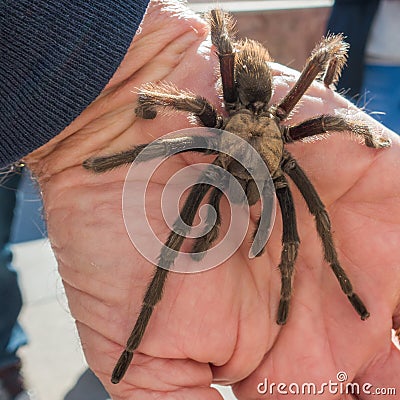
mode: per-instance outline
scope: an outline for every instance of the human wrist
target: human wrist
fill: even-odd
[[[111,142],[121,134],[121,130],[128,128],[126,124],[133,124],[134,116],[133,110],[136,99],[135,89],[145,82],[162,80],[172,72],[187,50],[203,40],[207,33],[207,27],[201,19],[180,3],[174,0],[167,3],[156,0],[151,2],[137,34],[133,40],[122,62],[111,79],[99,95],[72,123],[53,139],[24,158],[24,160],[36,175],[45,179],[54,174],[70,167],[79,165],[88,156],[108,147]],[[125,126],[113,129],[118,123],[118,113],[122,114],[120,120],[126,120]],[[131,114],[128,121],[127,113]]]
[[[4,167],[16,161],[53,138],[74,120],[96,97],[110,79],[121,62],[142,19],[149,0],[118,0],[111,2],[88,2],[81,0],[40,0],[33,2],[26,0],[15,2],[3,2],[1,6],[0,24],[2,28],[2,39],[0,43],[0,51],[3,55],[0,61],[0,78],[2,82],[2,93],[0,97],[0,166]]]

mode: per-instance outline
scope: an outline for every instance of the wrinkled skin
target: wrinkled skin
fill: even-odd
[[[119,70],[98,98],[67,128],[49,143],[28,156],[26,160],[38,179],[42,190],[50,240],[57,258],[72,314],[76,321],[87,361],[115,400],[160,398],[194,400],[221,398],[211,383],[232,384],[238,399],[257,399],[257,385],[267,377],[270,382],[327,382],[336,378],[337,371],[345,371],[352,381],[384,387],[396,387],[400,373],[400,352],[391,341],[391,328],[400,324],[400,143],[393,134],[393,147],[383,150],[369,149],[343,134],[312,143],[297,143],[288,147],[309,175],[325,203],[331,216],[335,240],[342,263],[371,312],[371,317],[365,322],[360,320],[341,291],[333,274],[324,262],[313,222],[298,192],[294,190],[301,244],[294,283],[294,294],[288,323],[282,327],[275,322],[280,286],[279,259],[281,247],[281,225],[279,214],[265,253],[259,258],[248,261],[249,240],[225,263],[207,272],[189,275],[173,274],[169,276],[163,300],[157,307],[132,366],[121,383],[115,386],[110,383],[111,372],[134,323],[144,290],[154,269],[133,247],[126,232],[121,212],[121,193],[128,166],[102,175],[95,175],[81,168],[82,161],[92,155],[113,153],[139,143],[144,143],[169,132],[189,125],[185,116],[161,117],[148,121],[137,119],[133,112],[136,96],[133,90],[148,81],[166,80],[205,96],[216,104],[221,104],[215,92],[215,57],[205,43],[207,26],[181,6],[153,3]],[[314,85],[304,98],[291,122],[339,109],[345,112],[350,106],[344,99],[319,85]],[[296,78],[295,71],[274,64],[276,88],[274,100],[283,95]],[[168,164],[172,171],[204,158],[198,155],[177,156]],[[149,192],[157,198],[168,176],[166,170],[149,186]],[[155,207],[147,217],[154,221],[161,221],[160,209]],[[326,392],[317,399],[338,399],[343,397]],[[167,227],[158,222],[159,236],[166,238]],[[379,131],[384,129],[361,112],[360,118],[366,119]],[[361,399],[386,398],[360,395]],[[289,398],[275,393],[271,398]]]

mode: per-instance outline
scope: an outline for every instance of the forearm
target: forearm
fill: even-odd
[[[87,2],[79,0],[42,1],[34,2],[24,0],[16,2],[3,2],[1,6],[0,21],[2,28],[0,67],[0,73],[2,84],[2,93],[0,97],[0,167],[6,166],[46,143],[58,134],[67,126],[96,98],[112,77],[126,53],[145,12],[149,0],[118,0],[110,2]]]

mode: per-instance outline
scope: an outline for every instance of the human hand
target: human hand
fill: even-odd
[[[396,245],[400,233],[397,209],[400,186],[394,172],[398,166],[399,138],[335,94],[328,91],[321,85],[314,85],[307,93],[298,111],[289,122],[294,124],[314,115],[339,113],[367,123],[376,133],[390,136],[393,142],[392,147],[388,151],[370,150],[351,140],[350,135],[334,134],[325,140],[287,145],[288,149],[305,170],[324,202],[331,217],[333,234],[340,261],[350,276],[354,287],[366,302],[372,316],[366,321],[359,320],[341,292],[334,276],[329,267],[323,260],[320,242],[315,229],[315,225],[300,194],[294,189],[298,225],[301,242],[296,267],[291,312],[288,322],[273,340],[273,345],[268,347],[258,368],[247,378],[233,385],[238,398],[260,398],[257,388],[274,392],[269,398],[286,398],[277,389],[265,386],[266,378],[269,384],[274,383],[315,383],[317,390],[330,381],[337,382],[337,374],[344,371],[348,376],[344,383],[355,382],[361,387],[366,383],[373,385],[371,392],[378,388],[394,388],[398,391],[398,376],[400,369],[400,352],[391,339],[391,328],[398,329],[400,325],[399,252]],[[334,399],[345,398],[374,399],[383,395],[362,393],[354,397],[331,393],[326,386],[323,394],[312,396],[306,393],[295,397],[301,399],[319,398]],[[277,92],[297,80],[298,74],[275,65]],[[279,217],[267,246],[276,266],[279,260],[278,252],[281,228]],[[276,93],[278,99],[283,95]]]
[[[120,384],[112,386],[109,382],[111,372],[129,334],[154,267],[145,261],[132,245],[126,232],[121,213],[121,195],[127,167],[101,175],[94,175],[82,169],[81,162],[92,155],[112,153],[155,138],[188,125],[185,117],[170,118],[161,116],[152,121],[139,120],[134,115],[135,89],[145,82],[165,80],[203,95],[218,105],[215,92],[214,59],[208,60],[208,49],[203,43],[205,26],[184,11],[153,3],[143,27],[114,78],[95,102],[59,136],[26,159],[38,178],[42,189],[50,239],[57,258],[73,315],[76,320],[87,360],[114,399],[146,398],[158,394],[173,398],[219,398],[218,392],[208,387],[212,382],[233,383],[239,398],[259,397],[256,386],[266,377],[272,382],[324,382],[335,378],[340,369],[346,371],[350,379],[365,380],[380,386],[395,386],[400,367],[399,354],[391,344],[390,329],[396,306],[398,319],[400,272],[396,263],[399,257],[397,246],[399,217],[395,214],[400,185],[396,175],[399,156],[399,142],[394,137],[392,149],[380,151],[366,148],[341,134],[310,144],[299,143],[288,146],[312,180],[330,212],[335,240],[342,263],[372,314],[370,319],[363,323],[348,303],[329,268],[323,261],[321,247],[315,232],[314,224],[299,195],[294,190],[301,244],[289,319],[286,326],[280,327],[275,322],[280,288],[279,261],[281,246],[281,225],[278,217],[264,256],[248,261],[249,240],[225,263],[205,273],[188,275],[170,274],[163,299],[157,307],[132,366]],[[348,110],[350,106],[344,100],[316,84],[307,94],[293,121],[338,109]],[[281,97],[293,79],[293,72],[275,65],[276,83],[275,100]],[[171,171],[199,160],[198,156],[175,156],[169,164]],[[152,183],[148,191],[158,197],[165,180]],[[155,208],[147,218],[161,221],[160,209]],[[168,234],[168,227],[160,225],[160,237]],[[340,398],[326,393],[325,398]]]

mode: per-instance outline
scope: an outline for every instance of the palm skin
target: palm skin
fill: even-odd
[[[294,290],[288,322],[282,328],[275,323],[280,287],[279,260],[281,248],[281,225],[279,214],[265,252],[260,258],[248,260],[250,236],[227,262],[207,272],[187,275],[170,273],[163,298],[157,307],[131,367],[120,385],[110,385],[110,374],[134,323],[146,287],[154,268],[134,248],[127,235],[121,211],[121,193],[128,166],[99,176],[83,170],[81,161],[95,154],[109,154],[155,138],[188,125],[185,116],[144,121],[134,117],[135,88],[146,82],[161,80],[173,82],[180,88],[187,88],[220,104],[214,90],[216,58],[208,59],[209,48],[203,43],[206,32],[204,24],[183,10],[172,10],[164,4],[153,3],[143,24],[143,30],[135,39],[121,67],[98,99],[58,137],[26,158],[38,179],[42,189],[50,239],[57,258],[69,301],[71,312],[76,321],[88,363],[102,381],[114,399],[154,398],[201,399],[221,398],[217,391],[209,387],[212,382],[232,384],[239,399],[260,398],[256,386],[266,378],[271,382],[309,382],[320,383],[334,380],[338,371],[345,371],[351,380],[371,383],[377,386],[396,387],[400,370],[400,354],[391,341],[392,316],[399,324],[400,284],[400,216],[397,211],[400,194],[400,179],[398,175],[400,147],[396,136],[390,149],[378,150],[367,148],[344,135],[334,135],[323,141],[293,144],[288,147],[315,185],[330,214],[339,258],[372,315],[367,321],[361,321],[341,291],[333,274],[323,260],[321,247],[312,218],[298,192],[294,191],[301,245],[296,267]],[[307,94],[291,123],[316,115],[350,107],[346,101],[316,84]],[[295,79],[295,72],[275,65],[276,85],[274,99],[280,98]],[[205,158],[193,154],[173,157],[168,165],[171,172]],[[148,193],[157,200],[170,172],[165,170],[150,185]],[[159,227],[159,235],[164,239],[169,229],[162,225],[160,208],[154,207],[147,217]],[[315,398],[330,399],[345,398],[328,392]],[[382,128],[370,120],[377,130]]]

